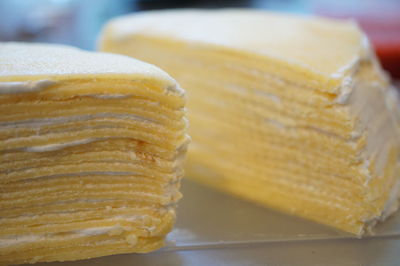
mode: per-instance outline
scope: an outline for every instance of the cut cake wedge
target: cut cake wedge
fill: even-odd
[[[382,71],[365,36],[353,22],[277,14],[263,11],[226,9],[228,10],[190,10],[146,12],[113,19],[104,28],[100,40],[100,50],[133,56],[157,65],[170,73],[187,90],[190,127],[193,143],[189,150],[186,168],[187,176],[219,189],[259,203],[361,236],[378,221],[383,219],[398,208],[400,182],[399,169],[399,108],[395,91]]]
[[[155,66],[127,57],[102,53],[85,52],[71,47],[39,44],[0,43],[0,241],[0,264],[16,264],[40,261],[58,261],[82,259],[120,253],[153,251],[163,245],[165,236],[172,228],[175,218],[175,204],[181,196],[179,190],[180,179],[183,175],[182,162],[187,143],[184,92],[171,77]]]

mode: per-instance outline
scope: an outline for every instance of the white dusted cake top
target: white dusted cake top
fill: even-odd
[[[115,76],[126,75],[134,77],[156,79],[171,85],[176,84],[174,79],[156,66],[125,56],[95,52],[89,52],[63,45],[43,44],[21,43],[5,42],[7,43],[0,43],[0,81],[16,80],[21,81],[27,78],[32,80],[32,76],[37,76],[41,79],[47,79],[56,80],[65,78],[65,76],[95,76],[99,74],[110,76]]]
[[[350,21],[343,21],[278,14],[269,12],[246,9],[197,10],[187,10],[153,11],[125,16],[112,20],[106,28],[107,33],[112,35],[116,38],[123,38],[132,34],[171,38],[175,40],[182,40],[217,45],[285,60],[287,62],[303,66],[325,75],[334,76],[349,68],[360,59],[366,48],[367,42],[365,37],[355,24]]]

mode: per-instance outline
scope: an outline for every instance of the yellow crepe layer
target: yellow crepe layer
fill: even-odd
[[[100,37],[100,50],[132,56],[160,66],[174,76],[187,91],[191,135],[193,142],[188,152],[186,167],[187,176],[216,188],[288,213],[293,214],[361,236],[370,229],[378,220],[382,220],[398,208],[400,182],[398,157],[400,149],[399,112],[396,94],[377,62],[365,36],[352,22],[292,16],[252,10],[228,9],[215,11],[205,10],[191,10],[144,12],[114,19],[105,26]]]
[[[156,67],[127,57],[100,53],[91,53],[64,46],[15,43],[0,43],[0,264],[16,264],[43,261],[60,261],[81,259],[128,252],[148,252],[159,248],[163,245],[165,236],[172,228],[175,218],[175,206],[181,195],[179,191],[180,180],[183,175],[182,163],[188,141],[184,92],[171,77]]]

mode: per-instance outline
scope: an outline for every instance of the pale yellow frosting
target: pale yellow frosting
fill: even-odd
[[[16,43],[10,42],[8,43],[0,43],[0,94],[5,93],[10,93],[11,90],[26,91],[33,91],[39,89],[49,83],[44,81],[33,83],[32,80],[58,80],[70,76],[83,77],[100,75],[104,78],[104,73],[108,77],[115,76],[129,78],[140,77],[152,79],[153,78],[171,85],[171,89],[179,93],[183,93],[181,89],[175,85],[175,81],[165,72],[155,66],[129,57],[107,53],[89,52],[63,45],[45,44],[38,44]],[[25,80],[31,80],[27,84],[5,81],[22,81]]]
[[[277,58],[308,68],[320,74],[335,77],[352,66],[363,52],[361,48],[365,38],[359,30],[356,24],[351,21],[339,21],[320,18],[313,18],[242,9],[204,10],[192,10],[153,11],[125,16],[112,20],[105,30],[117,37],[123,38],[133,34],[142,34],[148,36],[166,37],[179,40],[184,40],[198,44],[201,43],[212,44]]]

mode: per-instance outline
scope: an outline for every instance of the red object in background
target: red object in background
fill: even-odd
[[[323,2],[319,2],[314,8],[315,13],[323,16],[346,19],[355,19],[361,27],[366,33],[371,42],[382,65],[391,75],[394,78],[400,79],[400,1],[390,0],[351,0],[343,2],[333,1]]]
[[[384,68],[389,71],[394,78],[400,78],[400,9],[397,18],[389,19],[385,20],[363,19],[358,20],[361,27],[362,27],[369,37]]]

